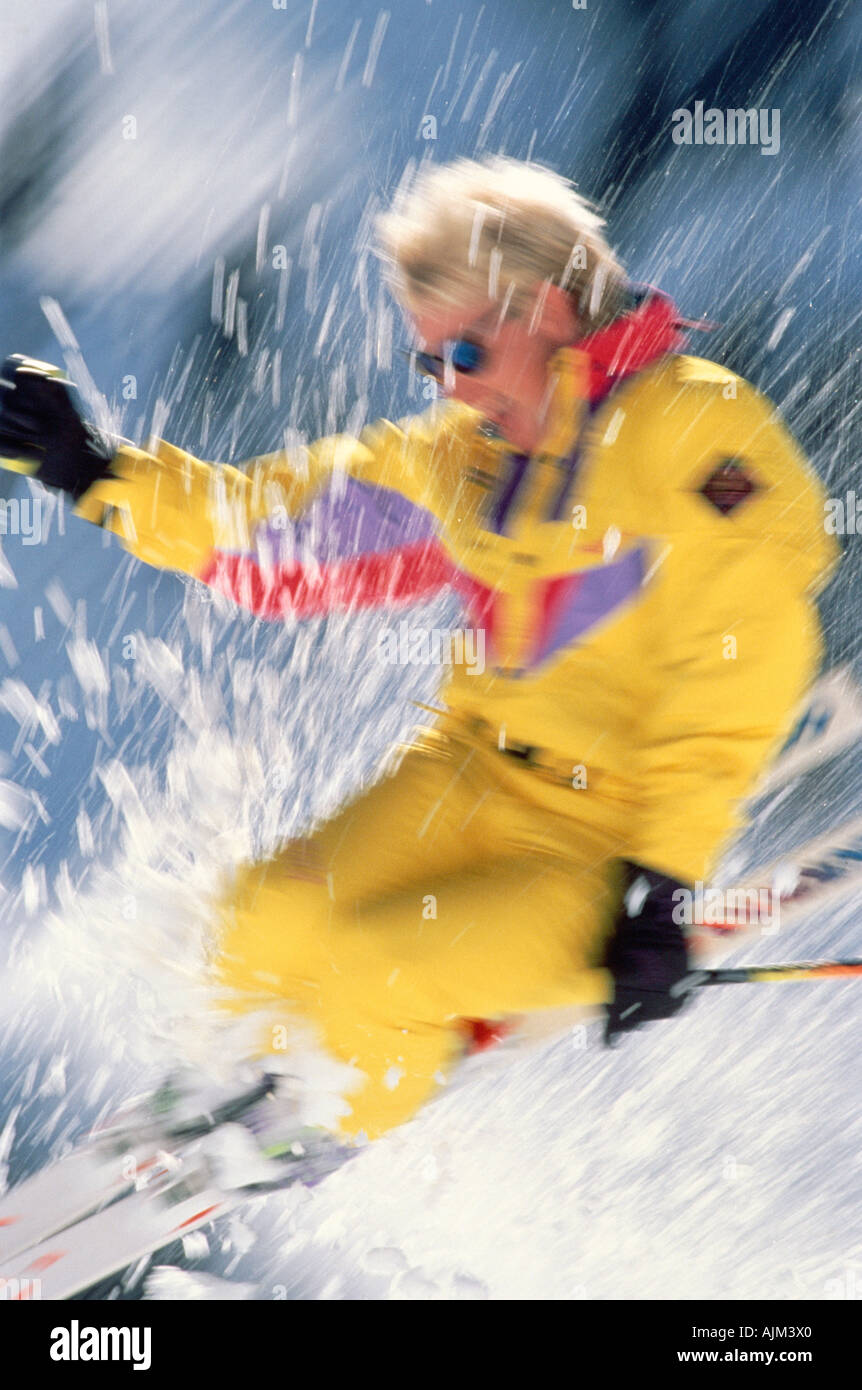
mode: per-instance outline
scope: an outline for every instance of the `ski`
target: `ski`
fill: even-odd
[[[135,1180],[123,1174],[124,1155],[116,1153],[106,1153],[95,1146],[90,1145],[44,1168],[12,1189],[0,1201],[0,1278],[13,1257],[55,1232],[86,1216],[98,1208],[133,1190]]]
[[[862,738],[862,693],[849,666],[834,668],[816,682],[809,692],[789,737],[776,760],[767,770],[755,789],[754,800],[767,795],[797,777],[822,765]]]
[[[12,1257],[131,1192],[149,1174],[158,1170],[165,1152],[176,1144],[193,1139],[240,1115],[267,1095],[273,1083],[267,1076],[208,1111],[182,1119],[159,1121],[160,1102],[170,1095],[168,1088],[128,1105],[92,1134],[89,1140],[64,1157],[44,1167],[0,1197],[0,1278]]]
[[[139,1187],[115,1202],[19,1252],[15,1258],[0,1260],[0,1280],[19,1299],[36,1297],[47,1300],[68,1300],[150,1257],[163,1248],[185,1238],[250,1201],[298,1182],[311,1186],[341,1165],[353,1151],[329,1143],[307,1152],[299,1142],[284,1159],[261,1158],[234,1183],[229,1170],[236,1159],[225,1151],[225,1140],[238,1140],[241,1147],[249,1145],[249,1134],[241,1125],[228,1123],[219,1126],[203,1139],[163,1155]]]
[[[0,1281],[19,1298],[69,1299],[135,1262],[153,1250],[185,1236],[228,1209],[229,1198],[216,1187],[208,1187],[201,1171],[183,1171],[179,1157],[166,1158],[168,1166],[154,1165],[151,1182],[110,1205],[52,1233],[47,1238],[20,1250],[14,1258],[0,1257]]]
[[[761,867],[748,872],[738,886],[739,891],[754,893],[768,889],[777,898],[781,929],[803,916],[809,916],[838,900],[862,888],[862,817],[858,817],[790,851]]]
[[[0,1255],[0,1286],[6,1299],[68,1300],[150,1257],[159,1250],[185,1238],[254,1199],[295,1184],[314,1185],[360,1150],[344,1148],[326,1136],[302,1143],[299,1138],[276,1157],[261,1151],[243,1124],[222,1121],[201,1138],[160,1152],[131,1188],[110,1200],[103,1191],[99,1208],[54,1230],[49,1236],[18,1249],[14,1256]],[[63,1165],[55,1165],[45,1172],[57,1179]]]

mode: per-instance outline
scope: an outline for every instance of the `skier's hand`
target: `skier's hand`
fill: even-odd
[[[636,865],[627,864],[627,892],[614,933],[608,945],[605,962],[614,979],[614,998],[606,1008],[605,1044],[610,1046],[624,1033],[649,1022],[672,1017],[685,1005],[690,993],[684,983],[691,970],[683,928],[673,920],[674,891],[686,885]]]
[[[0,369],[0,466],[29,474],[48,486],[67,491],[76,502],[97,479],[111,476],[110,464],[116,452],[119,441],[103,434],[85,418],[82,404],[74,385],[66,379],[59,368],[16,353],[7,358]]]

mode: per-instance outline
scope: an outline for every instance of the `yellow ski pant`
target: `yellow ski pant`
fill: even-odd
[[[522,794],[534,788],[534,774],[490,748],[470,746],[429,729],[409,748],[395,771],[306,839],[292,842],[268,860],[243,866],[218,908],[221,927],[216,972],[236,1011],[265,1006],[268,1019],[259,1054],[274,1050],[274,1019],[309,1024],[329,1055],[358,1068],[365,1078],[347,1099],[353,1111],[340,1122],[343,1135],[374,1137],[407,1119],[435,1092],[464,1051],[464,1018],[492,1019],[567,1005],[600,1003],[608,991],[605,973],[597,970],[616,901],[615,836],[585,819],[550,808]],[[573,813],[583,792],[565,788],[555,800]]]

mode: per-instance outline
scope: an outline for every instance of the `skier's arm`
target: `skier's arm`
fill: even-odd
[[[659,586],[654,610],[658,619],[645,660],[643,710],[636,736],[640,765],[641,815],[633,830],[629,857],[637,863],[686,882],[705,878],[731,832],[741,824],[743,802],[768,759],[777,752],[790,729],[798,704],[817,671],[822,648],[815,598],[837,557],[836,543],[824,530],[822,490],[771,403],[742,381],[725,374],[725,385],[704,379],[683,385],[678,403],[644,441],[645,485],[656,487],[665,545],[653,582]]]
[[[371,462],[368,451],[358,440],[335,438],[318,441],[295,459],[281,453],[249,459],[238,466],[205,462],[163,440],[153,441],[150,452],[123,444],[112,462],[115,478],[97,481],[76,504],[76,514],[115,533],[129,552],[149,564],[199,577],[208,572],[215,554],[242,553],[256,557],[258,549],[257,527],[271,519],[284,528],[299,517],[335,471],[362,476],[363,466]]]
[[[99,437],[82,417],[81,402],[56,368],[26,358],[8,359],[0,375],[0,453],[3,465],[31,475],[70,494],[77,515],[115,533],[129,552],[149,564],[186,573],[225,588],[242,601],[242,586],[223,584],[225,556],[257,565],[260,549],[291,524],[324,489],[350,477],[401,496],[421,507],[428,502],[429,461],[436,442],[434,425],[421,416],[401,427],[383,421],[365,431],[359,440],[342,436],[320,440],[289,458],[282,452],[253,459],[241,467],[206,463],[161,440],[148,452],[125,442]],[[387,524],[392,535],[404,521],[390,508],[383,518],[371,492],[361,495],[365,524],[353,526],[352,547],[370,541]],[[406,541],[412,536],[409,521],[404,524]],[[271,544],[263,562],[273,563]]]

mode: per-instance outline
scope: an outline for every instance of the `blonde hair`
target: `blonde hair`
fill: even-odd
[[[426,165],[410,189],[398,193],[392,208],[377,219],[379,251],[392,291],[407,310],[430,306],[448,307],[474,299],[502,301],[523,313],[540,283],[550,282],[573,294],[580,320],[590,329],[600,328],[619,314],[624,303],[625,272],[603,236],[604,220],[568,179],[541,165],[491,155],[478,162],[462,158],[444,166]]]

